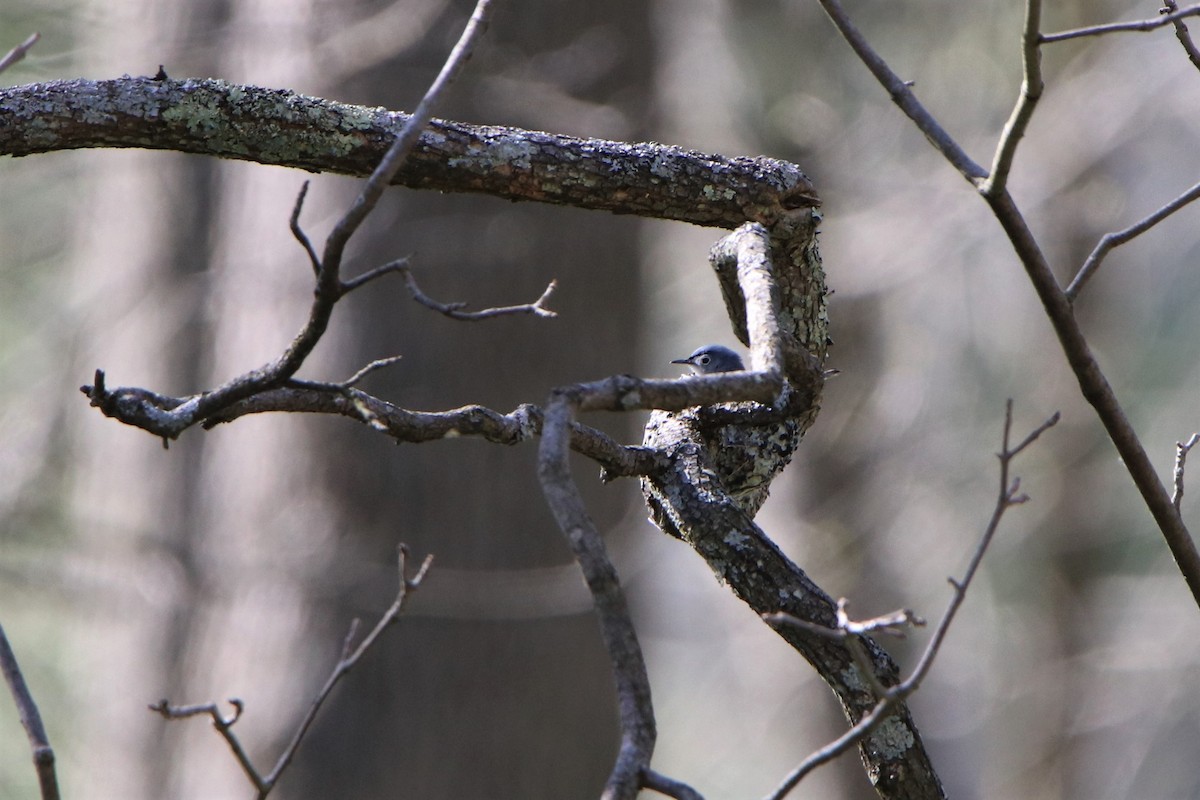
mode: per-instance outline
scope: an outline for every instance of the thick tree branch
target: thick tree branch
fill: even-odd
[[[313,171],[370,176],[410,117],[404,113],[343,104],[279,90],[232,84],[217,80],[159,80],[145,77],[102,81],[72,80],[0,89],[0,154],[22,155],[88,147],[130,147],[169,150],[293,167]],[[510,200],[526,200],[733,228],[750,219],[771,224],[797,210],[810,208],[818,203],[812,184],[796,164],[769,158],[728,158],[655,143],[626,143],[573,137],[519,129],[433,120],[394,179],[394,184],[446,192],[479,192]]]

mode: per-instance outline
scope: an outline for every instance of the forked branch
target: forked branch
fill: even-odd
[[[843,642],[848,646],[862,675],[870,682],[879,700],[872,710],[836,740],[811,754],[789,774],[765,800],[782,800],[813,770],[852,749],[887,720],[895,706],[917,690],[929,671],[1006,511],[1013,506],[1027,502],[1028,497],[1020,491],[1019,479],[1009,477],[1011,461],[1060,419],[1057,412],[1036,428],[1015,446],[1011,444],[1012,404],[1010,399],[1006,405],[1001,451],[997,454],[1000,464],[999,474],[1000,488],[992,513],[981,537],[973,551],[962,579],[949,579],[952,589],[951,599],[910,677],[890,687],[882,687],[874,677],[874,667],[859,637],[870,631],[883,630],[895,633],[910,624],[920,624],[909,611],[901,611],[872,620],[855,623],[845,612],[845,599],[839,601],[837,626],[824,629],[788,614],[779,613],[764,615],[764,619],[774,625],[798,626],[809,632]]]
[[[239,765],[255,788],[257,800],[265,800],[291,762],[321,708],[338,682],[358,663],[387,627],[395,622],[403,610],[408,597],[420,587],[432,564],[433,556],[428,554],[416,572],[410,576],[407,567],[408,549],[402,544],[398,549],[399,588],[396,598],[369,633],[355,646],[354,641],[360,621],[354,620],[344,641],[340,657],[324,684],[315,697],[284,750],[269,773],[264,776],[254,765],[233,728],[245,711],[245,703],[237,698],[228,699],[234,713],[224,716],[216,703],[172,707],[166,699],[148,707],[168,720],[174,720],[206,715],[210,717],[216,730],[226,742]]]

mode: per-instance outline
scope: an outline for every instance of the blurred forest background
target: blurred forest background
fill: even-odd
[[[272,762],[335,660],[351,618],[373,622],[395,595],[395,544],[438,559],[407,614],[334,694],[277,797],[595,797],[617,746],[611,679],[588,599],[536,483],[533,445],[510,448],[463,440],[401,446],[341,418],[264,416],[185,435],[171,446],[100,416],[76,390],[101,366],[111,382],[185,394],[220,382],[277,354],[306,317],[312,273],[286,222],[304,173],[158,152],[89,150],[0,161],[0,614],[50,729],[66,797],[225,798],[251,794],[227,748],[203,721],[165,723],[146,704],[244,698],[241,737],[262,766]],[[655,140],[728,155],[766,154],[798,162],[821,192],[837,378],[827,386],[823,410],[758,522],[823,587],[863,617],[905,605],[936,619],[994,503],[1003,400],[1013,396],[1020,433],[1060,409],[1064,420],[1016,464],[1032,502],[1010,513],[934,669],[912,707],[951,798],[1177,798],[1198,796],[1200,617],[1129,477],[1077,389],[1033,292],[986,207],[898,112],[812,2],[682,0],[581,2],[500,2],[494,24],[438,116],[621,140]],[[350,296],[304,376],[339,381],[375,357],[405,357],[363,387],[408,409],[444,409],[475,401],[506,412],[560,384],[622,372],[672,377],[670,361],[709,341],[734,344],[705,254],[721,232],[557,208],[393,189],[354,244],[352,273],[408,253],[428,294],[481,306],[531,301],[556,277],[558,318],[455,323],[413,304],[397,279]],[[5,85],[78,76],[216,77],[355,103],[412,109],[470,14],[469,0],[7,1],[0,9],[0,51],[40,30],[32,55],[0,78]],[[788,646],[716,582],[696,554],[648,525],[634,481],[600,487],[590,462],[576,470],[630,593],[648,660],[661,733],[654,766],[714,798],[761,797],[795,762],[845,729],[832,695]],[[1200,76],[1166,29],[1047,46],[1047,91],[1017,158],[1012,190],[1065,282],[1104,232],[1129,225],[1200,179]],[[1188,209],[1113,254],[1077,304],[1097,354],[1166,480],[1178,441],[1200,427],[1199,209]],[[1019,87],[1020,3],[916,0],[850,5],[867,36],[975,158],[985,164]],[[34,770],[12,703],[0,699],[0,798],[35,796]],[[1044,10],[1044,31],[1155,15],[1157,2],[1064,1]],[[353,179],[314,175],[303,223],[319,241],[358,187]],[[807,779],[795,797],[866,798],[874,795],[853,755]],[[634,442],[645,416],[586,419]],[[926,634],[887,647],[910,669]],[[1198,529],[1198,476],[1184,515]]]

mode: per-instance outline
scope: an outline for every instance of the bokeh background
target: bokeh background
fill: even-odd
[[[345,420],[271,415],[184,436],[165,451],[157,440],[101,417],[76,390],[101,366],[112,383],[186,394],[270,359],[306,318],[311,273],[285,222],[302,180],[313,180],[303,222],[319,241],[355,193],[355,180],[166,153],[86,151],[0,161],[0,615],[46,718],[68,798],[227,798],[251,794],[225,746],[203,721],[165,723],[146,704],[244,698],[241,737],[264,770],[274,759],[334,661],[352,617],[373,621],[394,596],[396,543],[438,559],[409,612],[335,693],[276,796],[551,798],[597,796],[616,749],[612,685],[588,600],[535,482],[533,445],[507,448],[464,440],[400,447]],[[823,587],[864,617],[902,606],[939,616],[994,503],[1003,401],[1014,397],[1019,432],[1061,409],[1064,420],[1016,464],[1032,502],[1011,512],[913,711],[950,795],[957,798],[1178,798],[1198,796],[1200,616],[1128,477],[1079,392],[1022,271],[983,204],[892,105],[812,2],[675,0],[581,3],[500,1],[494,25],[439,115],[595,137],[662,141],[729,155],[766,154],[799,162],[821,191],[834,346],[824,410],[758,521]],[[669,361],[706,342],[734,343],[704,255],[720,232],[564,209],[393,189],[352,248],[351,272],[409,252],[430,295],[484,305],[531,301],[555,277],[557,319],[454,323],[412,304],[397,279],[350,296],[303,375],[338,381],[375,357],[405,357],[364,387],[407,408],[442,409],[476,401],[506,411],[555,385],[622,372],[669,377]],[[0,9],[0,50],[38,29],[44,36],[27,60],[1,77],[5,85],[78,76],[210,76],[394,109],[414,106],[470,14],[470,0],[7,1]],[[844,729],[833,698],[805,664],[718,584],[693,552],[650,527],[631,481],[602,487],[584,461],[576,470],[631,596],[650,667],[660,730],[655,766],[715,798],[761,797],[793,764]],[[1018,156],[1012,189],[1064,282],[1104,232],[1127,226],[1200,179],[1200,76],[1168,29],[1048,46],[1044,57],[1048,89]],[[1177,442],[1199,427],[1198,213],[1189,208],[1110,257],[1077,306],[1094,348],[1166,481]],[[1018,2],[851,3],[868,37],[976,159],[985,164],[1020,84]],[[0,699],[0,798],[33,797],[37,788],[13,705]],[[1154,16],[1157,2],[1050,3],[1044,29]],[[795,797],[866,798],[874,795],[852,756],[808,778]],[[636,442],[644,416],[587,420]],[[911,668],[924,635],[886,645]]]

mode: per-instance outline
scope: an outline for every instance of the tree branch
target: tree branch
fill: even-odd
[[[172,406],[163,403],[159,397],[140,389],[108,391],[104,387],[102,371],[97,370],[95,384],[80,388],[104,414],[161,436],[165,444],[192,426],[255,394],[275,388],[289,379],[298,371],[325,333],[336,303],[348,290],[340,278],[341,262],[347,242],[374,207],[415,144],[422,130],[429,122],[434,104],[468,59],[476,41],[485,31],[492,0],[477,0],[475,11],[439,74],[365,183],[356,200],[331,230],[320,258],[299,225],[299,217],[307,187],[302,187],[288,222],[293,234],[304,248],[316,273],[316,284],[308,321],[280,356],[271,362],[241,375],[212,390],[193,395]]]
[[[24,59],[28,52],[40,39],[40,33],[34,32],[28,36],[25,40],[8,51],[0,60],[0,72],[2,72]]]
[[[893,90],[895,75],[851,24],[836,0],[820,0],[851,46],[880,82],[891,91],[896,102],[930,138],[935,147],[966,177],[976,184],[1007,236],[1042,304],[1086,400],[1093,406],[1166,541],[1196,603],[1200,606],[1200,554],[1188,531],[1094,356],[1074,316],[1070,298],[1060,287],[1042,251],[1006,188],[995,186],[983,194],[984,184],[963,167],[961,151],[955,143],[935,139],[928,131],[944,132],[922,107],[915,116],[909,95],[898,96]],[[1200,12],[1199,5],[1155,21],[1166,25],[1171,18]],[[1041,42],[1061,40],[1063,35],[1056,38],[1042,36]]]
[[[604,800],[634,800],[651,761],[656,739],[656,730],[647,672],[637,636],[615,568],[608,557],[601,536],[586,511],[582,497],[572,477],[568,458],[570,425],[579,406],[579,389],[554,390],[548,400],[538,461],[538,473],[545,498],[581,569],[590,592],[612,666],[617,690],[622,744],[603,793]]]
[[[1200,440],[1200,433],[1194,433],[1186,443],[1177,442],[1177,448],[1174,472],[1174,492],[1172,498],[1172,503],[1177,513],[1180,512],[1184,489],[1184,482],[1186,459],[1189,452]]]
[[[1100,35],[1117,32],[1148,32],[1174,23],[1187,17],[1200,14],[1200,3],[1158,17],[1144,20],[1120,23],[1111,23],[1074,29],[1057,33],[1040,35],[1041,43],[1054,43],[1073,39]]]
[[[1022,37],[1023,81],[1018,100],[1000,137],[989,176],[979,187],[979,192],[985,196],[1005,189],[1018,143],[1025,133],[1037,103],[1043,93],[1044,85],[1041,71],[1039,41],[1040,32],[1041,0],[1026,0],[1025,22]]]
[[[2,626],[0,626],[0,669],[8,686],[29,741],[42,800],[59,800],[60,796],[56,775],[54,751],[50,744],[37,706],[27,685],[11,646]]]
[[[1176,36],[1192,64],[1200,70],[1200,52],[1191,37],[1186,24],[1181,17],[1171,21],[1176,31]],[[1164,0],[1160,13],[1171,14],[1175,13],[1179,10],[1176,0]]]
[[[973,161],[924,106],[917,100],[908,83],[902,80],[873,49],[850,19],[838,0],[818,0],[827,15],[856,54],[890,95],[893,101],[914,123],[936,149],[971,182],[975,183],[987,177],[986,171]]]
[[[1067,298],[1073,302],[1081,291],[1086,283],[1099,268],[1102,261],[1112,249],[1129,241],[1145,232],[1174,213],[1200,197],[1200,182],[1188,190],[1143,219],[1120,231],[1105,234],[1085,260],[1081,267],[1064,292]]]
[[[0,89],[0,155],[21,155],[89,147],[141,148],[176,151],[357,176],[370,176],[410,116],[404,113],[338,103],[279,90],[201,79],[169,80],[129,77],[108,81],[58,81]],[[734,229],[749,218],[768,224],[819,204],[812,184],[796,164],[766,157],[729,158],[656,143],[628,143],[574,137],[520,129],[433,120],[392,182],[397,185],[443,192],[476,192],[511,200],[534,201]]]
[[[864,740],[885,723],[894,708],[917,689],[929,671],[1005,512],[1011,507],[1026,502],[1029,498],[1019,492],[1019,479],[1009,479],[1010,461],[1060,420],[1057,412],[1035,429],[1015,447],[1011,446],[1012,402],[1008,400],[1006,406],[1001,452],[997,454],[1000,462],[1000,491],[989,521],[971,556],[966,572],[961,580],[949,579],[954,592],[920,659],[909,678],[881,691],[876,683],[877,703],[861,720],[834,741],[813,753],[797,766],[765,800],[781,800],[795,788],[803,778],[818,767],[833,760]],[[809,621],[784,613],[766,614],[764,618],[769,624],[797,627],[850,645],[858,663],[864,661],[861,636],[868,630],[887,630],[912,621],[911,612],[902,612],[855,624],[845,613],[845,599],[838,601],[837,625],[823,631]],[[863,669],[864,675],[873,676],[869,669]]]
[[[407,566],[408,549],[401,544],[398,550],[399,589],[396,598],[374,627],[357,646],[351,646],[360,621],[354,620],[346,637],[339,660],[312,702],[289,742],[280,755],[270,773],[262,775],[254,765],[233,728],[245,710],[245,703],[237,698],[228,699],[235,711],[229,718],[222,715],[216,703],[172,707],[166,699],[148,707],[169,721],[207,714],[212,719],[214,727],[226,742],[235,758],[255,788],[257,800],[265,800],[291,762],[322,706],[336,685],[361,659],[388,626],[394,623],[403,610],[408,596],[419,588],[432,564],[433,556],[428,554],[415,574],[409,578]]]
[[[553,279],[538,299],[531,303],[489,308],[477,311],[462,310],[467,306],[465,302],[442,303],[432,299],[420,289],[410,267],[406,263],[394,268],[404,276],[406,286],[414,300],[425,307],[438,312],[452,319],[463,321],[479,321],[503,316],[520,315],[532,315],[547,318],[555,318],[558,314],[544,306],[557,287],[557,282]]]

